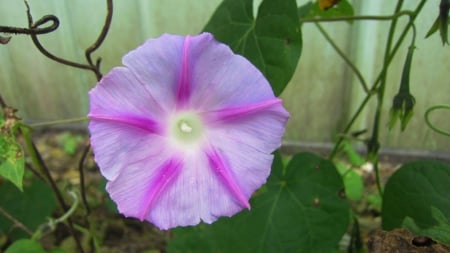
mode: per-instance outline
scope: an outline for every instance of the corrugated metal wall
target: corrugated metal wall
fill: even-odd
[[[344,125],[364,97],[364,93],[354,75],[325,40],[314,25],[309,23],[303,25],[304,47],[297,71],[292,81],[282,96],[291,115],[285,139],[291,141],[329,142]],[[8,104],[18,108],[26,120],[47,120],[83,116],[88,110],[87,92],[96,83],[93,73],[60,65],[40,55],[27,36],[14,36],[9,44],[0,46],[0,89]],[[382,145],[392,147],[450,151],[450,138],[432,132],[424,123],[423,115],[427,107],[435,104],[450,103],[450,80],[448,74],[450,67],[450,47],[443,47],[437,35],[425,40],[423,38],[437,15],[439,0],[429,0],[417,21],[418,34],[411,78],[411,89],[416,98],[415,115],[406,131],[401,133],[398,128],[387,132],[387,119],[392,97],[396,94],[410,37],[406,39],[405,46],[401,48],[388,73],[389,77],[383,122]],[[194,34],[201,30],[221,0],[152,0],[116,1],[112,26],[104,45],[94,55],[102,57],[102,70],[104,74],[113,66],[120,65],[121,56],[150,37],[156,37],[163,33]],[[93,42],[100,31],[105,15],[105,1],[80,0],[74,1],[50,0],[31,0],[30,5],[35,20],[46,14],[54,14],[60,18],[61,24],[57,31],[40,37],[43,44],[55,54],[76,61],[84,62],[84,49]],[[361,21],[352,24],[342,23],[323,24],[325,28],[341,47],[360,68],[369,84],[373,83],[381,68],[388,26],[388,22]],[[23,1],[0,0],[0,25],[25,26],[27,22]],[[394,9],[395,1],[355,1],[355,12],[361,14],[389,14]],[[371,103],[357,123],[355,129],[371,128],[375,104]],[[450,113],[438,112],[431,119],[441,127],[450,130]],[[413,8],[419,1],[406,1],[405,7]],[[401,27],[408,21],[404,16],[397,27]],[[301,4],[308,1],[297,1]]]

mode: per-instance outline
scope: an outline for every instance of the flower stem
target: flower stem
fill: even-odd
[[[316,26],[329,44],[331,45],[338,54],[346,63],[351,69],[355,74],[359,80],[365,92],[368,93],[369,91],[368,86],[360,71],[359,70],[351,61],[346,55],[337,45],[325,30],[319,23],[315,23]]]
[[[40,122],[38,123],[28,124],[28,126],[33,128],[38,127],[47,126],[58,125],[74,123],[79,122],[86,121],[89,119],[85,116],[81,117],[67,119],[57,120],[52,121]]]
[[[410,16],[414,14],[414,12],[406,10],[404,11],[400,11],[392,15],[382,16],[367,15],[355,16],[342,16],[338,17],[316,18],[308,18],[300,19],[300,23],[309,23],[328,22],[332,22],[353,21],[384,21],[395,20],[404,15]]]

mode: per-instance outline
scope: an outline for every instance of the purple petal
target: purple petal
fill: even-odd
[[[91,113],[87,116],[93,121],[102,121],[106,123],[109,122],[112,124],[116,123],[119,124],[123,124],[127,125],[131,127],[136,127],[146,131],[150,134],[156,134],[161,135],[162,131],[161,126],[155,121],[149,118],[144,118],[139,116],[131,115],[123,115],[117,116],[113,115],[109,116],[105,115],[98,115]]]
[[[187,81],[187,76],[181,73],[189,73],[188,65],[183,65],[183,49],[185,38],[181,36],[165,34],[156,39],[150,39],[140,46],[123,57],[122,61],[125,66],[129,68],[139,81],[152,95],[161,106],[167,111],[171,111],[176,108],[180,79],[185,78]],[[186,72],[182,72],[184,66]],[[188,52],[184,55],[188,57]]]
[[[144,206],[145,208],[140,217],[142,221],[146,218],[155,201],[163,192],[174,180],[179,173],[182,166],[182,162],[178,159],[172,159],[167,162],[161,166],[158,170],[159,171],[154,179],[150,184],[150,189],[146,195],[147,199]]]
[[[209,111],[202,113],[208,123],[212,125],[217,124],[230,122],[239,120],[252,115],[261,111],[268,110],[275,105],[281,104],[282,102],[281,100],[276,98],[255,104],[237,107],[221,109],[213,111]]]
[[[158,135],[155,135],[146,130],[118,122],[112,123],[108,121],[98,120],[91,120],[89,127],[91,135],[91,144],[95,155],[94,158],[99,167],[102,174],[107,180],[115,180],[123,171],[127,171],[129,164],[139,161],[146,157],[150,156],[155,153],[159,153],[160,146],[157,145],[158,141],[163,138]]]
[[[246,196],[247,201],[253,193],[265,183],[268,176],[269,176],[273,157],[270,153],[263,152],[254,147],[250,146],[246,142],[239,139],[239,136],[234,136],[234,138],[229,138],[229,135],[219,131],[214,133],[214,148],[220,154],[221,160],[226,160],[226,165],[228,169],[226,173],[227,174],[231,175],[232,180],[225,180],[226,176],[219,175],[220,183],[222,185],[226,185],[227,191],[226,193],[232,197],[234,201],[239,201],[239,206],[243,207],[243,203],[240,196]],[[233,188],[237,188],[240,193],[233,193]],[[229,181],[232,181],[233,186],[229,185]]]
[[[275,102],[278,100],[271,100],[266,103],[259,104],[254,106],[250,105],[247,110],[241,107],[210,112],[205,113],[205,117],[210,133],[207,135],[214,139],[214,144],[218,143],[216,137],[219,135],[232,140],[236,140],[252,147],[264,153],[269,154],[281,146],[281,140],[284,133],[285,126],[289,117],[289,113],[284,109],[281,103]]]
[[[249,209],[250,205],[248,201],[249,195],[246,196],[236,181],[235,176],[230,169],[229,165],[225,161],[219,153],[218,151],[212,148],[207,154],[209,164],[210,168],[214,171],[219,178],[222,183],[229,191],[232,196],[244,207]]]
[[[181,71],[178,83],[177,92],[177,108],[182,109],[184,109],[189,98],[190,98],[191,90],[190,78],[189,74],[189,70],[190,42],[190,36],[187,36],[184,41],[183,46],[182,52],[181,67]]]
[[[124,57],[123,62],[126,67],[116,68],[106,75],[90,93],[91,103],[89,128],[96,161],[108,182],[107,189],[111,197],[117,204],[120,212],[127,216],[148,220],[163,230],[178,226],[197,225],[201,220],[209,224],[222,216],[230,216],[245,208],[250,208],[249,197],[267,180],[273,158],[271,153],[280,146],[285,125],[289,115],[283,107],[281,101],[275,97],[269,84],[260,71],[244,58],[234,54],[229,47],[215,41],[211,34],[184,37],[173,35],[164,35],[157,39],[150,40]]]
[[[156,204],[161,195],[171,184],[180,172],[182,163],[180,159],[176,157],[172,151],[166,147],[164,138],[154,137],[150,145],[146,142],[145,149],[138,147],[134,147],[126,152],[132,159],[123,159],[126,161],[124,169],[120,175],[113,180],[109,181],[106,188],[112,198],[116,203],[120,212],[129,217],[134,217],[144,219]],[[132,155],[136,152],[141,153],[143,149],[147,151],[138,160]]]
[[[130,114],[147,118],[151,117],[158,118],[164,114],[159,105],[145,87],[139,83],[133,74],[127,69],[123,67],[116,67],[101,79],[97,86],[89,92],[90,100],[90,115],[101,115],[105,116],[110,115]]]
[[[243,106],[249,104],[253,104],[272,99],[274,95],[270,85],[259,70],[251,64],[248,60],[241,56],[234,54],[229,47],[216,41],[210,33],[204,33],[191,38],[188,62],[191,85],[191,90],[196,91],[191,93],[190,103],[191,107],[200,110],[207,108],[210,110],[216,110],[229,107]]]
[[[178,226],[188,226],[197,225],[201,220],[207,223],[212,223],[222,216],[230,216],[242,210],[242,205],[230,191],[221,178],[210,166],[205,152],[199,150],[199,152],[190,153],[184,157],[184,165],[176,179],[165,190],[154,204],[148,215],[147,220],[148,220],[162,229],[166,229]],[[245,197],[246,201],[250,195],[246,195]]]

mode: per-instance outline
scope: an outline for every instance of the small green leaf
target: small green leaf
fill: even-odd
[[[350,168],[344,164],[340,163],[336,163],[336,166],[343,179],[345,188],[345,194],[350,200],[357,201],[361,199],[363,195],[364,189],[364,183],[362,178],[355,169],[351,168]]]
[[[305,17],[309,16],[309,12],[310,13],[312,8],[314,4],[312,2],[308,2],[303,5],[298,7],[298,15],[299,19],[305,18]]]
[[[16,130],[19,125],[19,118],[15,116],[16,109],[10,107],[6,107],[0,110],[0,176],[5,178],[14,184],[19,189],[22,191],[22,187],[24,171],[25,162],[23,150],[16,140]]]
[[[80,135],[74,134],[67,132],[64,133],[64,134],[60,136],[60,141],[63,149],[66,154],[70,155],[74,155],[79,144],[83,141],[83,137]]]
[[[343,150],[347,156],[348,159],[351,164],[358,167],[364,165],[365,162],[366,164],[366,161],[355,149],[349,141],[343,141],[341,145]]]
[[[412,218],[408,217],[405,218],[402,226],[408,229],[412,232],[417,235],[426,236],[432,238],[432,239],[448,246],[450,246],[450,220],[438,209],[432,206],[431,209],[432,216],[438,223],[437,225],[429,228],[423,229],[418,226],[417,225]]]
[[[375,194],[370,194],[365,197],[366,200],[369,205],[369,208],[378,211],[376,212],[381,212],[382,206],[382,197],[377,193],[373,193]]]
[[[300,252],[329,253],[335,250],[340,239],[347,229],[349,221],[349,205],[345,200],[339,197],[339,193],[343,188],[342,180],[332,163],[313,154],[307,153],[302,153],[294,156],[285,170],[283,170],[281,159],[276,156],[270,177],[267,183],[267,190],[261,193],[257,193],[251,200],[251,211],[243,211],[231,218],[222,218],[218,221],[210,225],[202,224],[196,227],[186,228],[180,228],[173,230],[174,239],[169,241],[168,252],[214,252],[231,253],[238,252],[242,253],[251,252]]]
[[[326,18],[348,17],[354,15],[354,10],[352,6],[348,0],[343,0],[333,7],[326,10],[321,10],[319,5],[318,2],[313,3],[311,7],[307,16],[309,18],[313,18],[317,17]],[[306,5],[300,7],[298,11],[300,11],[300,8],[306,8]],[[353,23],[349,19],[348,23]],[[303,9],[302,12],[303,12],[307,9]]]
[[[29,239],[21,239],[16,241],[4,252],[7,253],[46,253],[46,252],[42,246],[37,242],[33,240]]]
[[[294,74],[300,56],[302,45],[300,26],[297,14],[297,6],[295,0],[264,0],[259,7],[257,18],[253,16],[253,0],[224,0],[216,10],[206,26],[204,30],[213,33],[216,39],[224,43],[229,45],[234,52],[242,55],[250,61],[263,73],[270,83],[276,96],[280,95]]]
[[[450,216],[450,200],[449,196],[450,188],[450,165],[442,162],[427,160],[423,160],[405,164],[394,173],[389,179],[385,187],[385,191],[383,196],[382,219],[382,225],[384,229],[389,230],[401,227],[403,220],[408,216],[412,218],[419,227],[428,228],[436,225],[436,222],[431,213],[430,207],[433,206],[441,210],[448,220]]]
[[[16,187],[22,191],[22,184],[24,172],[25,161],[22,148],[16,142],[12,137],[5,135],[0,135],[0,176],[4,177],[13,183]]]

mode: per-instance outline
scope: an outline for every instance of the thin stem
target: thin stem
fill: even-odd
[[[73,199],[73,202],[70,208],[63,215],[56,219],[49,219],[49,222],[38,227],[38,228],[34,234],[33,234],[31,239],[34,240],[40,240],[49,227],[51,231],[55,230],[57,224],[64,222],[70,218],[75,212],[79,204],[79,201],[77,195],[72,191],[68,191],[68,195]],[[75,227],[77,226],[76,224]]]
[[[50,121],[36,123],[28,124],[28,126],[33,128],[45,126],[60,125],[73,123],[85,121],[89,120],[88,117],[82,116],[84,117],[80,117],[67,119],[58,120]]]
[[[40,154],[32,140],[29,131],[26,126],[22,126],[20,129],[24,138],[26,146],[32,161],[35,166],[38,167],[38,170],[43,173],[51,187],[62,209],[66,212],[69,208],[64,200],[63,196],[56,184],[47,166],[43,160]],[[83,253],[84,251],[81,245],[80,239],[78,237],[75,233],[73,222],[71,218],[68,218],[67,221],[70,232],[74,238],[79,253]]]
[[[85,206],[87,215],[91,214],[90,213],[90,207],[87,201],[86,193],[86,189],[85,183],[83,165],[84,167],[84,162],[90,150],[90,144],[88,144],[84,149],[81,157],[79,161],[78,167],[80,180],[80,185],[81,195],[83,203]]]
[[[344,140],[354,123],[359,116],[362,112],[366,105],[369,101],[370,99],[375,93],[371,92],[373,93],[368,93],[362,102],[359,106],[357,110],[349,122],[346,126],[343,131],[343,134],[339,135],[341,136],[336,143],[332,151],[329,156],[330,160],[334,159],[338,152],[341,144]]]
[[[38,38],[36,34],[31,33],[30,36],[34,44],[41,53],[50,59],[65,65],[71,66],[77,68],[83,69],[92,70],[92,67],[88,65],[75,62],[71,61],[58,57],[55,55],[51,53],[43,47]],[[25,1],[27,12],[28,21],[29,29],[36,29],[39,25],[43,24],[38,22],[34,23],[33,24],[33,19],[31,13],[29,5],[27,1]]]
[[[337,45],[334,41],[320,24],[316,23],[316,26],[329,44],[331,45],[338,54],[347,64],[358,78],[363,88],[366,93],[369,93],[369,89],[367,84],[360,71],[359,70],[351,61],[346,55]]]
[[[384,60],[382,73],[380,81],[380,86],[378,90],[377,97],[378,103],[376,108],[373,127],[372,134],[371,138],[368,143],[368,154],[372,161],[374,165],[377,186],[380,196],[383,196],[383,190],[381,184],[380,175],[378,164],[379,140],[379,129],[381,121],[381,117],[385,91],[387,77],[387,73],[389,64],[389,59],[391,48],[396,26],[398,19],[393,19],[389,29],[387,42],[385,48]],[[400,11],[403,4],[403,0],[399,0],[395,9],[395,13],[398,13]]]
[[[391,51],[387,62],[390,64],[397,52],[399,48],[402,44],[410,28],[413,27],[414,22],[418,14],[421,10],[426,2],[426,0],[422,0],[413,12],[413,15],[410,16],[410,19],[408,23],[395,44]],[[382,69],[374,83],[372,90],[376,90],[377,89],[382,77],[384,69]]]
[[[94,72],[96,76],[98,81],[102,78],[102,75],[99,70],[100,58],[94,66],[94,64],[91,57],[91,54],[99,48],[105,39],[109,30],[111,24],[113,12],[113,1],[111,0],[107,0],[107,13],[104,25],[100,34],[96,41],[89,47],[86,49],[85,54],[87,60],[89,64]]]
[[[402,16],[406,15],[410,16],[414,14],[412,11],[404,10],[406,11],[401,11],[396,13],[392,15],[382,16],[367,15],[357,16],[344,16],[338,17],[316,18],[308,18],[300,19],[300,23],[308,23],[327,22],[331,22],[352,21],[362,21],[366,20],[371,21],[385,21],[394,20]]]
[[[6,218],[12,222],[14,226],[19,228],[21,229],[29,235],[33,235],[33,232],[26,226],[18,220],[14,218],[14,217],[1,207],[0,208],[0,213]]]
[[[426,124],[433,130],[439,133],[450,137],[450,132],[446,131],[443,130],[434,126],[431,122],[429,118],[431,112],[436,110],[441,109],[450,110],[450,105],[436,105],[427,109],[424,115]]]

